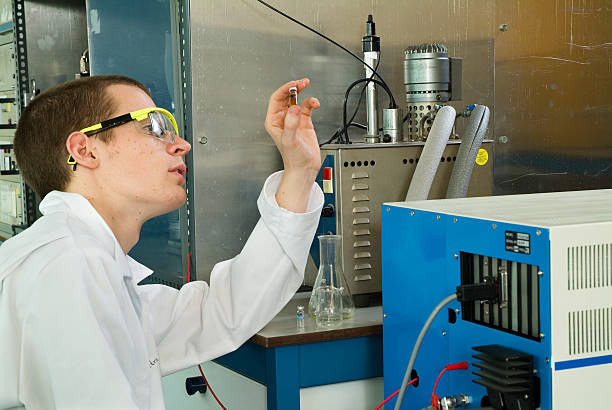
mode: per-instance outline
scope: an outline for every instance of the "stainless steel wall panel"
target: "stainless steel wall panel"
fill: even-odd
[[[530,2],[497,1],[497,25],[507,24],[507,31],[495,30],[495,135],[498,143],[495,160],[495,193],[506,194],[600,188],[612,186],[612,66],[612,9],[610,0],[569,1],[563,0]]]
[[[299,97],[317,96],[323,106],[313,115],[319,140],[325,141],[341,123],[344,92],[351,82],[364,76],[363,66],[342,50],[253,1],[212,0],[204,2],[191,2],[190,15],[192,90],[192,106],[194,142],[192,175],[194,179],[193,202],[195,243],[198,279],[207,279],[214,263],[239,253],[258,217],[255,203],[266,176],[282,167],[279,154],[263,127],[269,95],[280,85],[288,80],[309,77],[312,85]],[[360,54],[367,15],[373,14],[382,50],[379,70],[390,86],[398,103],[404,106],[403,51],[406,47],[424,42],[438,42],[448,46],[450,57],[464,57],[463,100],[453,104],[458,109],[471,102],[493,106],[493,32],[495,2],[484,0],[412,1],[348,0],[332,1],[315,0],[307,3],[276,1],[274,5]],[[386,106],[387,97],[379,92],[379,101]],[[352,137],[362,139],[363,133],[352,131]],[[356,119],[365,122],[363,108]],[[355,91],[354,104],[360,91]]]

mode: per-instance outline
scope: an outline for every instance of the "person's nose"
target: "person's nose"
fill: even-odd
[[[183,156],[187,154],[191,149],[191,145],[185,140],[177,136],[173,144],[167,144],[167,149],[170,154],[176,156]]]

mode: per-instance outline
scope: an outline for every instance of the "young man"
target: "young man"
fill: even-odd
[[[179,290],[159,285],[136,286],[152,272],[126,255],[137,242],[143,222],[178,208],[185,202],[184,180],[186,171],[183,158],[192,147],[178,135],[175,119],[165,110],[157,109],[144,85],[123,76],[100,76],[71,81],[40,94],[26,108],[19,123],[14,142],[18,162],[27,182],[43,197],[40,208],[44,216],[31,227],[2,245],[0,256],[0,408],[55,409],[164,409],[161,376],[214,358],[234,350],[265,325],[286,304],[301,283],[308,252],[323,202],[322,191],[313,183],[322,161],[310,114],[320,103],[311,97],[300,106],[289,107],[289,88],[297,85],[299,92],[309,85],[307,79],[285,84],[271,96],[265,126],[282,155],[285,170],[268,177],[258,202],[261,218],[238,257],[215,265],[209,283],[192,281]]]

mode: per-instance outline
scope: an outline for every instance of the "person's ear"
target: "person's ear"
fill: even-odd
[[[77,165],[92,169],[99,167],[99,160],[95,152],[95,145],[92,140],[83,133],[79,132],[72,132],[68,137],[66,141],[66,147],[69,153],[68,164],[73,165],[75,171]]]

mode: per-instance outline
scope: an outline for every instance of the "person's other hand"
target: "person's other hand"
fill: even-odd
[[[303,101],[301,105],[289,106],[289,89],[295,86],[300,94],[309,84],[309,79],[305,78],[301,80],[288,82],[275,91],[270,98],[265,124],[265,128],[274,141],[282,157],[286,173],[299,174],[313,181],[321,167],[321,158],[318,141],[311,118],[312,110],[319,108],[321,103],[315,98],[309,98]]]

